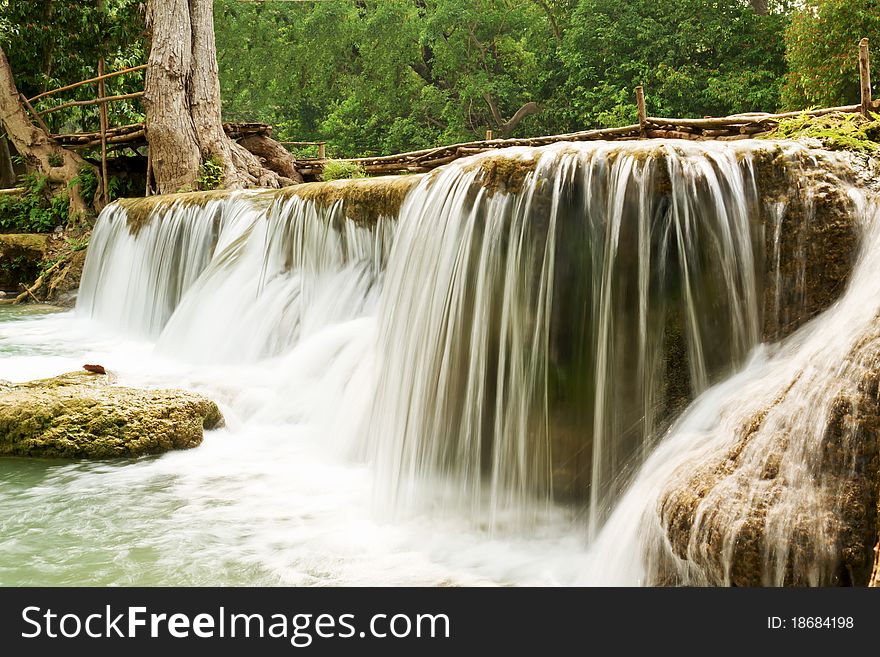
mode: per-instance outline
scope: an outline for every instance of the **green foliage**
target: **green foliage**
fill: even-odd
[[[366,175],[364,169],[357,163],[339,160],[328,160],[324,165],[321,177],[321,181],[328,181],[342,179],[347,179],[362,178]]]
[[[53,195],[46,177],[38,174],[29,174],[23,177],[22,182],[26,190],[22,196],[0,195],[0,231],[9,232],[49,232],[58,226],[66,223],[69,210],[69,200],[66,190]]]
[[[65,241],[68,247],[71,252],[75,252],[84,250],[88,247],[89,241],[89,237],[83,237],[79,238],[67,238]]]
[[[726,114],[758,110],[769,111],[777,106],[784,66],[784,55],[781,37],[786,20],[781,14],[757,15],[748,4],[737,0],[725,0],[709,3],[698,0],[639,0],[623,3],[616,0],[580,0],[561,52],[568,78],[551,104],[571,126],[612,126],[637,119],[632,90],[640,84],[645,86],[649,115],[682,117]]]
[[[38,268],[35,264],[34,259],[31,255],[19,251],[11,253],[7,252],[0,261],[0,280],[4,281],[8,284],[29,281],[33,280],[37,276]]]
[[[847,150],[872,154],[880,151],[880,115],[873,113],[870,121],[859,114],[834,113],[816,117],[804,114],[781,121],[776,130],[762,137],[768,139],[792,139],[800,137],[806,137],[818,139],[824,147],[830,150]]]
[[[230,120],[263,120],[275,125],[278,139],[328,142],[329,151],[340,156],[375,155],[482,137],[487,129],[500,129],[491,107],[506,121],[526,102],[543,100],[559,83],[561,73],[556,54],[559,43],[552,26],[562,30],[574,1],[444,0],[331,0],[319,3],[243,3],[232,0],[215,2],[216,34],[225,117]],[[514,135],[551,131],[560,126],[545,124],[543,113],[525,118]]]
[[[212,190],[217,188],[223,183],[223,163],[215,156],[213,156],[203,162],[199,170],[199,175],[196,181],[199,190]]]
[[[868,37],[876,54],[880,45],[880,0],[807,0],[802,9],[794,13],[785,37],[789,70],[782,99],[786,107],[797,109],[812,105],[825,106],[836,106],[859,103],[858,43],[862,37]]]
[[[99,57],[105,57],[107,70],[116,70],[145,62],[146,56],[142,0],[57,0],[37,2],[33,0],[0,0],[0,44],[9,59],[19,91],[29,98],[42,92],[95,76]],[[68,108],[45,116],[52,131],[66,129],[95,130],[98,124],[98,106]],[[109,96],[128,93],[143,89],[143,71],[106,80],[106,90]],[[43,109],[72,100],[95,99],[97,86],[91,84],[39,101],[38,108]],[[127,101],[108,105],[111,124],[118,125],[142,120],[139,106]]]
[[[280,139],[327,141],[330,152],[342,157],[399,152],[482,137],[488,128],[500,137],[502,124],[527,102],[536,101],[544,110],[523,120],[510,136],[553,133],[634,122],[636,115],[633,88],[645,84],[650,113],[693,117],[777,108],[785,69],[783,38],[789,1],[771,2],[771,14],[761,17],[744,0],[635,0],[623,3],[616,0],[334,0],[318,3],[243,3],[232,0],[215,2],[217,44],[225,115],[232,120],[261,120],[274,124]]]
[[[94,198],[97,191],[99,179],[91,167],[83,167],[75,178],[70,182],[70,187],[80,184],[80,194],[82,198],[88,200]]]

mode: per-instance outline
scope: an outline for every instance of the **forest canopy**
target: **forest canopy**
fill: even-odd
[[[623,3],[616,0],[317,0],[309,2],[214,0],[214,15],[224,120],[272,123],[278,140],[326,141],[328,153],[336,157],[385,154],[483,137],[488,129],[496,136],[527,136],[625,124],[635,120],[634,86],[645,85],[649,114],[691,117],[858,102],[857,45],[860,37],[869,36],[876,51],[880,45],[880,0],[633,0]],[[105,57],[111,70],[146,62],[148,40],[142,3],[135,0],[0,0],[0,45],[7,53],[21,91],[27,96],[94,75],[97,58]],[[97,111],[94,106],[48,114],[51,129],[96,129]],[[139,102],[111,104],[111,122],[115,125],[143,120]],[[123,94],[143,87],[142,73],[108,81],[109,93]],[[62,99],[69,100],[95,93],[87,86]]]

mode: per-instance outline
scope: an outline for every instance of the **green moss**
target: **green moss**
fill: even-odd
[[[223,418],[215,403],[197,394],[176,390],[141,390],[114,386],[112,376],[76,372],[53,378],[19,384],[0,383],[3,394],[0,400],[0,455],[81,458],[103,458],[128,457],[194,447],[202,442],[203,430],[222,426]]]
[[[217,191],[193,192],[183,192],[140,198],[134,198],[120,199],[117,203],[126,210],[127,220],[127,225],[131,234],[136,235],[155,218],[160,219],[173,207],[204,207],[212,200],[228,198],[229,191],[219,190]]]
[[[407,194],[422,179],[418,174],[405,176],[389,176],[351,180],[338,180],[329,182],[307,183],[286,188],[280,193],[285,197],[294,196],[313,202],[321,207],[328,208],[337,203],[341,203],[346,217],[359,224],[371,224],[376,222],[379,217],[396,217]]]
[[[498,192],[513,194],[520,192],[528,176],[534,172],[538,163],[538,157],[512,157],[503,153],[477,158],[473,163],[466,166],[465,171],[478,171],[477,182],[487,190],[490,197]]]
[[[776,129],[761,136],[762,139],[795,139],[803,137],[818,139],[824,147],[830,150],[846,150],[872,154],[880,152],[880,115],[872,114],[870,120],[855,113],[841,113],[837,112],[816,117],[805,114],[782,120]]]

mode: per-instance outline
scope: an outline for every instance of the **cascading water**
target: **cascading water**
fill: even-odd
[[[487,156],[450,167],[412,192],[401,211],[400,227],[388,268],[385,301],[380,313],[382,367],[369,437],[380,471],[379,480],[396,500],[413,500],[426,481],[454,482],[453,494],[470,504],[473,513],[487,501],[491,512],[527,508],[529,501],[560,491],[574,497],[588,496],[591,531],[600,525],[605,508],[618,491],[620,471],[634,454],[645,455],[653,433],[675,403],[681,404],[742,361],[759,339],[761,315],[755,248],[761,249],[759,225],[749,222],[757,202],[755,184],[746,151],[701,145],[608,145],[511,150],[502,157]]]
[[[833,301],[853,262],[845,253],[828,266],[810,260],[815,250],[855,247],[853,222],[830,226],[817,219],[829,203],[827,162],[795,144],[654,142],[569,144],[498,152],[467,158],[427,175],[303,186],[288,191],[179,196],[112,205],[98,218],[77,304],[78,317],[136,338],[153,354],[150,366],[131,367],[127,381],[176,386],[179,379],[217,399],[235,431],[310,445],[305,463],[329,444],[335,461],[369,464],[374,513],[393,510],[396,523],[465,523],[480,535],[486,525],[509,541],[506,558],[531,551],[516,541],[545,541],[536,562],[556,554],[553,581],[587,581],[729,583],[735,576],[709,574],[716,565],[689,553],[658,508],[673,510],[670,477],[689,478],[660,455],[673,453],[675,463],[699,463],[695,449],[712,458],[731,438],[719,427],[694,444],[679,436],[712,400],[725,400],[732,427],[760,404],[735,388],[753,380],[756,359],[732,379],[763,339],[781,339]],[[287,528],[287,501],[244,511],[247,488],[197,509],[212,519],[214,505],[230,508],[213,522]],[[783,519],[783,511],[772,518],[772,534],[782,547],[826,529]],[[835,391],[817,385],[824,374],[798,379],[815,414]],[[799,346],[809,326],[782,343],[791,363],[818,360]],[[796,564],[813,574],[796,581],[824,582],[830,557]],[[789,561],[781,546],[768,552],[777,566],[767,583],[782,583]],[[249,475],[228,474],[225,481],[262,481],[258,455],[244,458]],[[700,398],[653,452],[657,439],[690,400]],[[698,547],[715,525],[694,520],[692,543]],[[829,487],[811,508],[833,514]],[[781,388],[769,379],[759,387],[764,402]],[[778,466],[797,470],[797,456],[810,453],[806,445]],[[237,537],[243,555],[261,551],[249,538]],[[624,487],[648,455],[653,454],[622,501]],[[327,490],[315,508],[330,518],[325,501],[341,497]],[[495,572],[494,581],[537,581]],[[823,417],[805,415],[802,423],[818,426]],[[781,402],[779,424],[792,411]],[[447,565],[459,558],[439,548]],[[811,327],[841,312],[837,306]],[[792,364],[775,367],[781,380]],[[790,499],[783,508],[806,512]],[[114,352],[123,371],[129,358]],[[847,349],[841,334],[835,355]]]

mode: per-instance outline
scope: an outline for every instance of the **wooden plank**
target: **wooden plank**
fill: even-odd
[[[108,145],[132,144],[145,142],[145,134],[144,131],[112,137],[108,137],[106,141]],[[101,140],[100,137],[86,142],[62,143],[65,147],[76,150],[96,147],[101,145]]]
[[[32,102],[50,95],[80,87],[81,86],[128,73],[146,69],[147,64],[137,66],[124,69],[111,73],[74,83],[69,85],[44,92],[33,97],[27,100]]]
[[[860,108],[862,115],[866,118],[870,118],[870,110],[872,106],[872,99],[870,71],[869,42],[868,38],[864,38],[860,40],[859,51],[860,88],[861,96]]]

